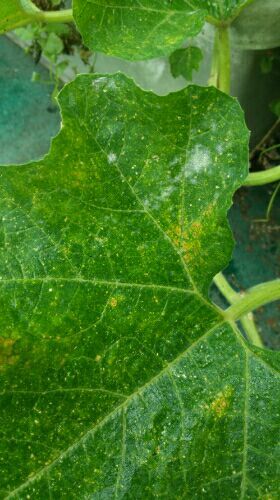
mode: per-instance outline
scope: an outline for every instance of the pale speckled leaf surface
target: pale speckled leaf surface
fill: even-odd
[[[249,2],[247,0],[150,0],[134,1],[130,0],[73,0],[73,8],[74,18],[87,46],[94,50],[126,59],[133,60],[146,59],[171,54],[174,50],[179,48],[187,37],[193,37],[200,31],[207,17],[213,17],[216,22],[227,20],[237,15],[241,8]]]
[[[0,34],[14,29],[23,25],[29,22],[30,18],[24,11],[21,6],[20,0],[0,0]]]
[[[208,300],[207,291],[213,276],[229,261],[233,241],[225,218],[233,192],[247,175],[247,149],[248,135],[241,110],[236,101],[213,88],[191,87],[163,98],[143,91],[124,75],[106,76],[83,75],[65,87],[59,97],[63,118],[63,126],[48,155],[40,161],[23,166],[0,167],[0,210],[1,220],[0,257],[1,295],[0,381],[1,385],[0,442],[1,498],[31,499],[192,498],[255,498],[257,493],[275,496],[278,488],[276,468],[277,419],[279,415],[278,359],[276,354],[250,349]]]

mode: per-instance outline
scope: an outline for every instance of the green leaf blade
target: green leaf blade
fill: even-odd
[[[186,3],[181,0],[171,3],[165,0],[159,4],[157,1],[146,1],[139,4],[129,1],[111,2],[109,6],[107,2],[86,2],[82,0],[75,0],[74,5],[74,18],[86,44],[90,47],[110,55],[115,55],[125,59],[138,60],[165,55],[181,45],[185,37],[196,35],[202,27],[204,20],[204,15],[202,10]]]
[[[85,43],[90,49],[129,60],[142,60],[157,57],[170,55],[174,50],[179,49],[186,38],[190,38],[199,33],[207,19],[211,18],[214,24],[230,22],[248,2],[248,0],[228,0],[209,2],[205,0],[195,0],[189,1],[179,0],[173,1],[165,0],[160,2],[153,0],[146,0],[140,4],[136,4],[130,0],[113,1],[109,3],[105,1],[74,0],[73,7],[73,13],[76,24],[83,37]]]

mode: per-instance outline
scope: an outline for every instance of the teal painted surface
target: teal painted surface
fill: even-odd
[[[267,186],[242,189],[236,194],[235,203],[231,211],[230,218],[236,239],[238,243],[235,248],[232,262],[227,270],[227,274],[231,281],[244,289],[279,277],[280,261],[280,240],[279,236],[280,226],[280,194],[275,200],[269,222],[263,222],[259,220],[265,218],[266,211],[272,194],[276,186],[275,183]],[[280,349],[280,303],[276,302],[256,311],[255,317],[262,336],[268,348]]]
[[[0,164],[15,163],[20,163],[40,158],[49,150],[50,138],[58,132],[60,124],[60,117],[58,109],[52,104],[51,99],[52,85],[30,81],[34,70],[40,73],[43,80],[49,80],[48,71],[40,65],[36,65],[30,56],[3,35],[0,39]]]
[[[236,194],[233,207],[230,212],[230,222],[237,242],[234,251],[232,261],[224,273],[235,290],[245,290],[262,282],[268,281],[279,277],[280,261],[280,241],[279,237],[280,223],[280,194],[275,200],[269,222],[259,221],[265,218],[266,210],[275,187],[275,183],[267,186],[240,189]],[[280,349],[280,305],[278,301],[255,311],[254,316],[262,338],[266,346],[271,349]],[[226,304],[213,286],[211,293],[213,300],[224,308]]]
[[[35,65],[31,58],[5,37],[0,37],[0,163],[20,163],[39,158],[48,151],[51,137],[58,132],[60,124],[60,114],[52,105],[50,96],[52,87],[43,84],[31,82],[32,71],[40,72],[44,79],[48,79],[48,72],[40,65]],[[238,242],[235,249],[233,259],[226,272],[232,284],[245,289],[262,281],[273,279],[279,275],[280,247],[279,238],[280,204],[280,194],[276,200],[269,223],[261,223],[254,220],[264,217],[271,194],[273,186],[243,189],[237,194],[234,206],[230,214],[231,223]],[[280,348],[280,305],[276,303],[256,313],[256,317],[266,343],[270,348]]]

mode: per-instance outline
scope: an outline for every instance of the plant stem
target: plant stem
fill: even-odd
[[[222,294],[231,305],[234,304],[240,300],[241,295],[234,290],[230,285],[222,273],[220,273],[214,278],[214,282]],[[259,347],[263,347],[262,341],[258,331],[255,325],[254,319],[251,313],[247,315],[240,318],[240,321],[247,336],[253,344]]]
[[[210,77],[208,81],[208,85],[210,86],[212,85],[218,88],[219,67],[219,45],[218,40],[219,36],[218,33],[218,29],[216,29],[215,32],[215,36],[214,41],[212,58],[211,69]]]
[[[230,45],[228,29],[225,27],[217,27],[215,31],[215,38],[213,50],[211,73],[209,81],[209,85],[214,85],[219,89],[230,94],[231,66]],[[214,278],[214,282],[222,294],[230,304],[234,304],[239,301],[240,295],[230,285],[222,273],[220,273]],[[253,315],[251,314],[242,317],[240,320],[244,330],[247,336],[255,346],[263,347],[263,344],[257,329],[255,325]]]
[[[263,148],[262,147],[262,146],[275,130],[276,130],[280,123],[280,118],[278,118],[276,122],[273,125],[268,131],[266,134],[261,140],[254,148],[251,152],[250,155],[250,159],[252,159],[255,153]]]
[[[242,316],[268,303],[273,301],[280,300],[280,279],[269,281],[269,282],[258,285],[248,290],[244,296],[239,298],[239,300],[237,301],[225,311],[225,318],[230,321],[235,321],[239,320]]]
[[[25,13],[29,15],[30,21],[44,22],[46,23],[69,22],[73,21],[72,9],[63,10],[59,11],[43,11],[39,9],[35,6],[31,0],[20,0],[21,6]]]
[[[220,90],[226,93],[230,93],[230,72],[231,68],[230,59],[230,48],[229,35],[228,28],[224,26],[217,26],[215,30],[215,37],[214,41],[212,61],[211,72],[208,84],[215,86]]]
[[[219,67],[218,88],[222,91],[229,94],[230,92],[230,84],[231,62],[230,51],[229,32],[227,27],[217,27],[218,39]]]
[[[68,10],[56,11],[39,11],[36,16],[36,20],[47,23],[63,23],[72,22],[73,18],[72,9],[66,9]]]
[[[266,170],[265,171],[250,173],[244,183],[245,186],[259,186],[274,182],[280,180],[280,166],[276,166]]]
[[[33,0],[20,0],[21,7],[25,13],[31,16],[36,15],[36,13],[40,11],[38,7],[31,1]]]
[[[275,144],[271,146],[262,150],[260,156],[260,158],[265,154],[275,149],[278,149],[280,146],[280,144]]]

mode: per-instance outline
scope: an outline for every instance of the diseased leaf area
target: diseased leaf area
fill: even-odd
[[[188,47],[176,50],[170,57],[170,67],[172,75],[176,78],[182,76],[187,80],[191,81],[193,72],[198,70],[203,57],[201,50],[197,47],[188,46]]]
[[[24,24],[28,21],[29,17],[27,14],[25,14],[21,6],[20,0],[0,0],[0,34],[9,31],[18,27]]]
[[[181,46],[185,38],[194,36],[200,31],[204,23],[204,12],[197,6],[183,0],[170,1],[166,0],[145,0],[138,2],[131,0],[113,0],[109,2],[105,0],[74,0],[73,4],[75,20],[85,42],[91,49],[132,60],[146,59],[169,54],[175,49]]]
[[[64,122],[60,134],[54,139],[50,153],[41,161],[23,166],[1,167],[0,174],[1,251],[0,256],[1,317],[0,361],[1,395],[0,493],[3,498],[217,498],[251,498],[277,495],[277,439],[279,411],[278,354],[249,348],[207,298],[208,286],[213,277],[229,260],[233,244],[225,217],[234,191],[247,175],[247,133],[242,113],[236,101],[212,88],[189,87],[177,93],[162,97],[141,90],[123,75],[107,76],[82,75],[65,87],[59,97]]]
[[[93,50],[131,60],[139,60],[168,55],[180,47],[185,39],[196,35],[201,29],[207,17],[213,17],[217,22],[227,20],[237,15],[241,8],[247,4],[249,0],[186,0],[145,0],[138,2],[131,0],[113,0],[109,2],[105,0],[73,0],[74,18],[86,44]]]

